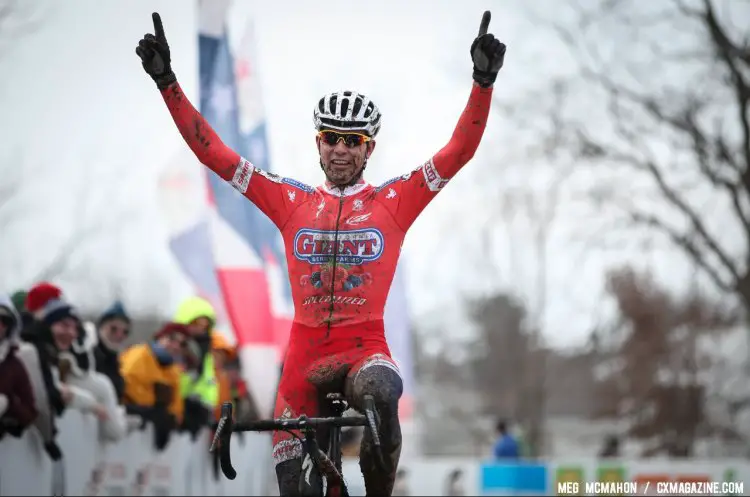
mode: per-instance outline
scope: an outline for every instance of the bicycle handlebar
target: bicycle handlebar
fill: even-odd
[[[214,452],[218,445],[221,470],[228,479],[234,480],[237,474],[231,463],[230,444],[232,432],[294,430],[302,430],[310,428],[331,427],[354,427],[359,426],[369,428],[372,434],[376,453],[376,463],[380,466],[384,464],[382,453],[380,449],[380,441],[377,431],[377,423],[375,419],[375,404],[371,396],[365,396],[365,416],[359,415],[348,417],[308,417],[304,415],[297,418],[286,419],[282,418],[234,424],[233,417],[233,407],[231,402],[222,403],[221,415],[209,451]]]
[[[369,425],[366,417],[360,415],[348,417],[308,417],[304,415],[299,417],[287,419],[283,418],[242,423],[233,423],[232,432],[256,432],[286,430],[300,430],[308,426],[315,428],[328,427],[355,427],[359,426],[364,427]]]

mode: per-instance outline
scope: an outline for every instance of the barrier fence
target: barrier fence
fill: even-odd
[[[20,439],[7,436],[0,442],[0,496],[27,496],[72,495],[79,496],[162,496],[166,495],[197,496],[245,495],[250,496],[269,495],[269,482],[275,485],[270,454],[270,435],[247,433],[232,438],[233,462],[238,471],[237,479],[230,481],[221,475],[212,455],[208,451],[210,435],[207,429],[192,440],[189,434],[173,433],[169,443],[162,452],[154,449],[152,428],[148,425],[142,430],[135,430],[119,443],[98,444],[98,421],[90,415],[68,410],[58,421],[59,434],[57,440],[63,454],[62,461],[53,462],[44,449],[41,439],[35,430],[27,430]]]
[[[59,421],[58,442],[63,453],[62,461],[53,462],[44,450],[39,435],[33,430],[28,430],[21,438],[5,437],[0,442],[0,496],[36,495],[185,496],[256,496],[277,494],[275,477],[270,456],[270,435],[247,433],[232,437],[233,462],[238,471],[237,479],[230,481],[224,478],[208,449],[211,434],[206,430],[194,440],[187,434],[174,434],[164,451],[155,451],[151,427],[134,431],[118,444],[98,444],[98,422],[92,417],[69,409]],[[724,490],[724,495],[749,495],[750,461],[741,459],[717,460],[555,460],[517,464],[501,464],[469,458],[436,458],[406,457],[402,461],[394,495],[448,496],[453,495],[562,495],[560,483],[578,483],[576,495],[586,495],[586,482],[637,482],[641,492],[646,482],[651,482],[647,495],[664,495],[664,486],[657,487],[657,482],[704,482],[721,484],[717,488]],[[345,460],[343,469],[352,496],[364,496],[364,487],[357,460]]]

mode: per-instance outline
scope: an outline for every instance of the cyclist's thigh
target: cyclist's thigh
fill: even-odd
[[[317,388],[306,379],[304,369],[298,368],[291,364],[285,364],[278,390],[274,412],[274,418],[295,418],[303,414],[310,416],[316,416],[319,408]],[[283,431],[276,431],[273,436],[273,456],[275,464],[279,464],[283,462],[298,458],[302,455],[302,449],[301,442],[290,433]],[[300,436],[299,432],[293,431],[295,435]]]

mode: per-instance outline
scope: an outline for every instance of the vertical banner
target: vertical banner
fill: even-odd
[[[255,165],[269,172],[273,172],[268,145],[262,87],[258,75],[258,66],[256,54],[256,41],[253,21],[248,17],[242,29],[242,34],[235,55],[237,97],[238,101],[240,131],[242,135],[242,155]],[[254,209],[253,237],[252,242],[257,253],[261,254],[268,286],[274,342],[282,353],[286,346],[294,313],[291,289],[288,277],[283,240],[275,225],[258,210]]]
[[[213,208],[213,214],[210,219],[211,237],[215,268],[227,312],[233,327],[243,363],[243,373],[263,414],[271,412],[278,374],[278,349],[275,339],[271,300],[263,255],[264,219],[255,206],[215,174],[207,172],[210,202]],[[200,6],[199,57],[201,102],[200,112],[226,144],[251,161],[255,162],[247,147],[248,137],[241,132],[234,58],[232,54],[226,27],[226,18],[229,2],[201,1]]]

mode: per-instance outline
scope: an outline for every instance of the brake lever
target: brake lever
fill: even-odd
[[[384,472],[388,469],[386,469],[385,460],[382,451],[382,447],[378,429],[378,418],[374,399],[372,395],[366,395],[363,397],[364,409],[364,413],[367,420],[372,437],[375,456],[375,462],[379,469]]]
[[[212,453],[216,451],[220,444],[220,440],[228,418],[224,418],[224,409],[222,405],[222,414],[216,426],[215,432],[211,443],[209,448],[209,452]]]
[[[224,402],[222,406],[220,419],[217,425],[216,431],[212,442],[209,451],[214,452],[218,447],[220,465],[222,472],[228,479],[234,480],[238,474],[231,464],[230,444],[233,425],[233,407],[231,402]]]

